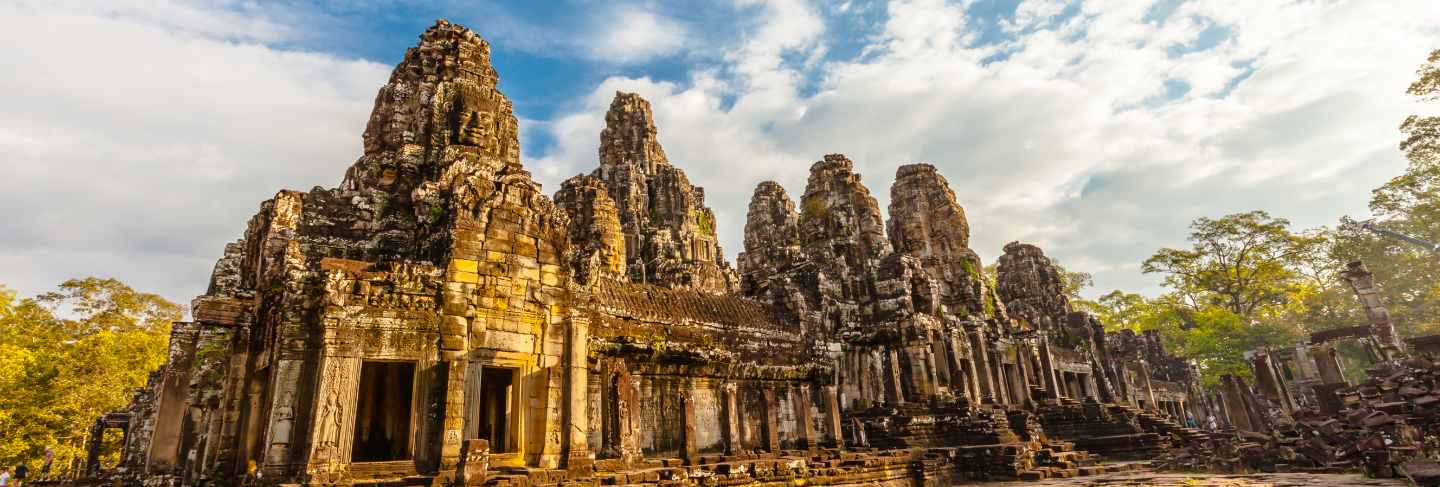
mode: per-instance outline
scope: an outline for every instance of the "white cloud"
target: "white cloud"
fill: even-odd
[[[608,15],[601,15],[584,43],[589,55],[595,59],[623,64],[638,62],[676,53],[682,49],[687,38],[686,29],[678,21],[635,6],[623,6],[614,10]]]
[[[284,41],[291,32],[266,16],[167,1],[120,7],[104,3],[0,4],[0,111],[0,167],[0,206],[10,214],[0,221],[0,282],[29,295],[52,287],[63,279],[92,275],[111,276],[182,301],[201,292],[224,243],[239,237],[258,203],[279,189],[334,185],[361,150],[360,138],[375,91],[386,79],[389,67],[317,54],[270,49],[258,42]]]
[[[1197,0],[1183,3],[1162,22],[1149,21],[1150,1],[1088,0],[1073,8],[1052,0],[1027,0],[1005,24],[1016,33],[982,46],[971,11],[978,2],[893,1],[882,11],[860,3],[736,0],[729,42],[663,12],[621,6],[584,19],[569,32],[537,30],[511,19],[474,27],[495,40],[535,54],[563,47],[578,56],[635,66],[669,55],[700,63],[683,82],[613,75],[548,120],[525,120],[525,132],[545,131],[553,146],[526,148],[525,161],[551,192],[564,177],[593,170],[603,115],[615,90],[637,91],[652,101],[665,150],[706,192],[730,257],[739,251],[748,197],[759,180],[776,179],[798,197],[812,162],[833,151],[850,155],[883,208],[896,165],[924,160],[939,165],[969,212],[977,251],[992,261],[1008,240],[1034,241],[1072,267],[1095,272],[1098,287],[1155,291],[1155,279],[1138,273],[1138,262],[1161,246],[1181,245],[1192,218],[1260,208],[1307,226],[1332,223],[1342,213],[1363,213],[1369,190],[1403,169],[1395,126],[1417,108],[1402,93],[1436,37],[1440,14],[1423,0],[1296,2]],[[358,153],[368,107],[389,66],[267,46],[293,44],[299,23],[249,2],[201,3],[157,0],[149,3],[0,3],[0,206],[24,216],[0,219],[0,282],[34,294],[68,277],[111,275],[181,300],[199,292],[223,244],[237,237],[258,202],[280,189],[333,185]],[[832,47],[859,39],[854,59],[827,59]],[[859,33],[833,30],[838,26],[874,29]]]
[[[889,4],[883,33],[859,60],[828,62],[811,71],[783,62],[778,50],[824,50],[827,33],[817,15],[779,16],[775,4],[762,11],[757,34],[735,44],[732,55],[686,84],[655,83],[644,78],[611,77],[549,128],[560,144],[536,162],[567,175],[591,170],[603,109],[616,88],[642,92],[655,106],[661,141],[674,163],[685,169],[717,211],[722,239],[732,256],[740,250],[748,195],[759,180],[777,179],[798,197],[810,163],[833,151],[850,155],[883,208],[896,165],[924,160],[939,165],[969,212],[977,251],[991,261],[1008,240],[1032,241],[1073,267],[1095,272],[1098,292],[1117,287],[1155,292],[1157,280],[1138,273],[1138,263],[1159,247],[1181,245],[1193,218],[1263,208],[1305,227],[1332,223],[1343,213],[1364,213],[1369,190],[1402,170],[1405,161],[1395,148],[1398,121],[1416,108],[1402,92],[1434,43],[1440,12],[1420,0],[1382,4],[1358,0],[1295,3],[1201,0],[1181,4],[1164,22],[1146,21],[1152,1],[1085,1],[1073,17],[1062,17],[1066,2],[1027,0],[1004,25],[1019,33],[994,45],[976,47],[964,3],[897,0]],[[797,17],[818,27],[783,30],[784,18]],[[797,89],[807,78],[823,80],[814,94]],[[786,7],[807,13],[806,5],[786,3]]]

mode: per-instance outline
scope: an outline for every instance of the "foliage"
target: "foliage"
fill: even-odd
[[[1323,242],[1322,238],[1292,233],[1287,220],[1273,217],[1261,210],[1228,215],[1217,219],[1202,217],[1192,222],[1191,249],[1162,248],[1142,264],[1144,273],[1159,273],[1164,275],[1164,282],[1191,308],[1198,309],[1210,306],[1220,306],[1243,318],[1252,319],[1265,307],[1283,303],[1300,283],[1302,277],[1297,271],[1303,257],[1312,254],[1315,246]]]
[[[124,408],[137,388],[145,385],[148,374],[165,361],[170,322],[181,318],[182,308],[154,294],[139,292],[114,279],[88,278],[63,282],[56,291],[28,299],[17,299],[15,293],[0,289],[0,430],[6,433],[0,440],[0,465],[30,464],[36,473],[46,447],[55,449],[54,474],[67,470],[73,459],[84,459],[84,448],[90,426],[101,414]],[[118,461],[112,451],[108,462]]]
[[[1383,299],[1400,334],[1410,336],[1440,333],[1440,255],[1426,247],[1370,232],[1346,217],[1336,228],[1296,232],[1289,230],[1289,222],[1258,210],[1217,218],[1201,218],[1192,223],[1189,249],[1162,248],[1143,263],[1143,272],[1161,275],[1169,291],[1155,299],[1116,290],[1080,307],[1097,314],[1110,330],[1160,330],[1171,350],[1200,364],[1206,382],[1213,384],[1222,374],[1251,375],[1242,353],[1261,347],[1291,345],[1305,333],[1366,323],[1353,292],[1338,275],[1348,261],[1362,260],[1377,277]],[[1410,160],[1406,172],[1373,191],[1369,209],[1384,222],[1373,224],[1384,229],[1430,241],[1440,241],[1440,117],[1410,116],[1399,126],[1404,137],[1398,146]],[[1440,49],[1430,54],[1407,93],[1426,101],[1440,101]],[[1342,353],[1356,355],[1355,347],[1341,343]]]
[[[1234,375],[1248,378],[1252,376],[1251,369],[1244,357],[1244,352],[1268,346],[1293,344],[1303,337],[1298,329],[1288,325],[1270,322],[1251,322],[1222,306],[1208,306],[1190,313],[1188,317],[1191,326],[1184,328],[1164,328],[1161,333],[1166,339],[1168,348],[1181,357],[1193,360],[1199,365],[1203,382],[1208,386],[1217,386],[1222,375]]]
[[[1094,285],[1092,274],[1086,272],[1076,271],[1072,271],[1060,264],[1058,260],[1051,259],[1052,264],[1056,267],[1061,279],[1063,293],[1068,297],[1073,304],[1080,305],[1086,301],[1081,294],[1083,290]]]

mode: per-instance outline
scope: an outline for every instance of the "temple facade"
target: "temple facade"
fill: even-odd
[[[551,198],[520,162],[518,126],[511,102],[499,91],[486,40],[442,20],[425,32],[381,88],[363,138],[364,151],[337,188],[279,192],[265,203],[216,264],[207,291],[192,302],[192,320],[173,327],[170,360],[128,408],[96,421],[96,438],[111,427],[127,433],[121,469],[105,472],[92,460],[91,474],[153,484],[361,484],[386,482],[512,485],[694,483],[717,477],[733,484],[811,479],[833,484],[937,485],[963,478],[1041,478],[1118,470],[1104,459],[1139,457],[1194,434],[1192,425],[1214,415],[1191,365],[1166,354],[1155,335],[1107,334],[1095,317],[1071,308],[1057,268],[1032,244],[1008,244],[992,277],[969,245],[970,225],[946,179],[928,163],[899,166],[886,215],[843,154],[819,157],[798,200],[773,181],[758,184],[749,206],[743,249],[733,267],[726,261],[705,195],[665,153],[647,100],[620,92],[607,112],[595,170],[566,180]]]

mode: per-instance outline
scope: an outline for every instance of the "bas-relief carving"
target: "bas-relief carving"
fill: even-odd
[[[311,474],[325,478],[340,478],[346,473],[350,459],[351,443],[353,438],[354,406],[359,385],[357,377],[361,361],[355,358],[325,357],[318,391],[319,403],[316,411],[311,455],[308,470]]]

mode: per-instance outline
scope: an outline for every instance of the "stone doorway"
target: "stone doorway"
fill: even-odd
[[[412,402],[415,372],[415,364],[411,362],[367,362],[363,363],[361,371],[352,448],[352,462],[369,462],[402,460],[411,458],[412,414]]]
[[[478,407],[476,438],[489,440],[492,453],[510,453],[511,435],[510,426],[514,415],[512,407],[516,369],[486,366],[482,370],[480,376],[480,392]]]

